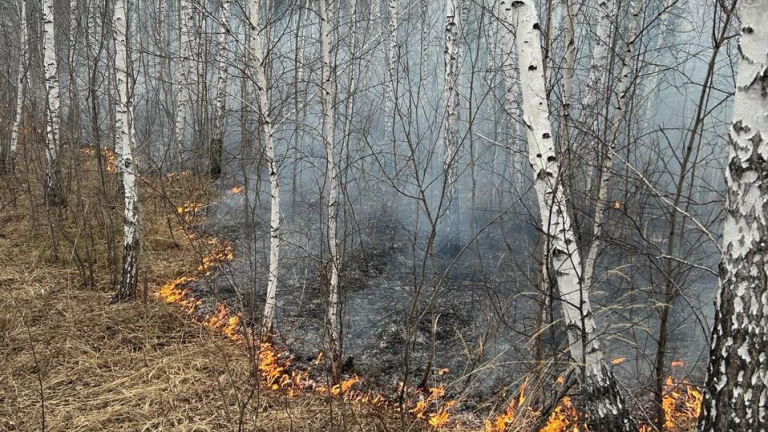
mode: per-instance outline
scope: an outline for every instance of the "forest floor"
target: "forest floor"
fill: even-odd
[[[146,230],[145,252],[149,294],[147,303],[140,300],[109,305],[114,283],[98,238],[89,254],[96,270],[87,284],[83,278],[81,226],[64,216],[53,224],[43,216],[44,208],[38,197],[26,198],[21,187],[15,189],[22,198],[0,209],[0,431],[324,431],[340,430],[379,431],[399,429],[397,416],[382,410],[309,394],[290,398],[283,392],[262,389],[245,349],[193,322],[176,306],[156,301],[153,293],[159,286],[197,266],[200,260],[194,238],[171,228],[170,216],[156,209],[167,207],[155,205],[144,213]]]
[[[410,431],[431,430],[424,420],[391,409],[309,392],[291,396],[286,390],[266,390],[253,351],[196,322],[180,307],[160,301],[154,296],[160,286],[194,272],[201,264],[208,239],[187,229],[184,209],[200,209],[218,198],[209,180],[190,178],[142,178],[143,263],[140,278],[148,287],[147,299],[110,305],[120,261],[119,252],[122,239],[122,218],[114,175],[99,177],[92,162],[78,163],[80,181],[65,210],[46,210],[35,175],[0,178],[0,432],[21,431],[297,431]],[[518,417],[504,429],[513,432],[530,429],[530,424]],[[476,421],[470,426],[451,423],[444,430],[477,430],[483,427]]]

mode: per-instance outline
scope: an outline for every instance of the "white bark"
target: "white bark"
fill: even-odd
[[[270,224],[270,252],[266,299],[262,323],[262,336],[268,336],[273,330],[279,269],[280,235],[280,194],[278,168],[276,164],[273,131],[273,126],[270,114],[270,106],[266,68],[266,61],[259,28],[260,15],[259,10],[259,0],[249,0],[249,19],[251,27],[249,45],[251,69],[256,74],[256,82],[257,100],[260,119],[259,123],[265,146],[266,159],[269,173],[271,201]]]
[[[389,42],[388,49],[387,75],[385,81],[385,127],[384,142],[389,143],[394,136],[391,131],[392,127],[394,114],[395,88],[396,63],[397,43],[397,32],[398,26],[397,22],[398,4],[398,0],[389,0],[388,35]]]
[[[221,31],[219,35],[218,44],[219,56],[218,75],[216,85],[216,96],[214,106],[215,111],[214,116],[213,132],[211,140],[210,159],[210,176],[215,179],[221,175],[222,167],[223,141],[223,127],[225,116],[226,91],[228,74],[227,43],[230,31],[228,23],[230,0],[222,0],[220,17],[221,23]]]
[[[180,36],[179,59],[177,69],[177,79],[176,86],[178,93],[178,97],[175,118],[173,148],[175,169],[179,171],[182,169],[184,148],[186,137],[187,124],[190,119],[191,110],[190,106],[191,102],[190,75],[192,68],[191,60],[192,58],[191,33],[195,25],[194,9],[189,0],[180,0]]]
[[[569,143],[569,136],[570,112],[574,85],[575,63],[575,32],[574,21],[573,0],[565,0],[565,27],[564,31],[565,37],[565,50],[563,70],[562,87],[561,97],[562,101],[559,139],[561,144],[561,151],[565,151]]]
[[[354,103],[357,90],[357,77],[355,73],[355,64],[354,60],[357,54],[357,0],[349,0],[350,16],[349,48],[351,55],[348,80],[348,90],[345,105],[345,117],[342,141],[342,155],[349,155],[349,145],[351,138],[353,117]]]
[[[338,200],[338,177],[334,151],[334,132],[335,110],[333,99],[335,88],[335,79],[332,75],[332,58],[331,54],[333,13],[326,0],[319,0],[320,16],[320,30],[322,65],[321,71],[322,117],[323,138],[326,154],[326,164],[328,191],[328,237],[331,262],[331,271],[327,317],[327,325],[329,336],[329,346],[331,353],[334,370],[334,376],[338,374],[338,360],[340,344],[340,319],[339,272],[341,263],[338,249],[337,232]]]
[[[309,10],[309,0],[307,0],[303,6],[298,12],[295,17],[296,21],[295,46],[294,60],[295,70],[293,83],[294,89],[294,143],[293,152],[300,148],[302,140],[302,129],[303,121],[306,117],[306,112],[304,109],[304,104],[300,97],[302,89],[306,95],[306,87],[304,84],[304,56],[307,27],[305,16]],[[300,178],[299,167],[299,160],[294,159],[292,163],[291,207],[290,215],[295,218],[297,207],[297,191]]]
[[[20,53],[18,69],[17,86],[16,103],[14,120],[9,147],[9,153],[7,159],[9,171],[13,172],[15,168],[15,162],[18,143],[18,139],[23,115],[24,91],[24,85],[28,60],[27,22],[26,19],[26,0],[21,0],[20,11]]]
[[[520,129],[519,80],[517,68],[517,56],[514,48],[515,42],[514,34],[509,30],[516,24],[511,21],[512,0],[501,0],[502,33],[501,37],[503,58],[502,66],[504,75],[504,109],[508,116],[507,145],[508,156],[512,159],[515,166],[519,163],[523,163],[515,150],[519,149],[518,141],[522,134]],[[514,186],[522,190],[522,177],[520,169],[514,169]]]
[[[46,120],[46,155],[45,182],[45,196],[47,204],[55,206],[64,204],[64,199],[60,176],[59,144],[60,136],[60,112],[61,108],[58,69],[56,54],[54,13],[53,0],[43,0],[43,15],[44,25],[43,29],[44,47],[44,68],[47,99],[45,116]]]
[[[768,159],[768,11],[768,2],[761,0],[743,0],[738,3],[738,15],[741,19],[738,68],[730,134],[730,148],[726,176],[727,198],[723,237],[723,258],[720,268],[720,289],[717,298],[708,372],[704,394],[703,411],[698,428],[700,432],[768,431],[768,295],[766,291],[766,255],[768,240],[768,214],[766,210]]]
[[[127,40],[127,29],[126,0],[115,0],[113,29],[115,44],[115,70],[117,90],[115,102],[116,106],[115,127],[116,150],[120,155],[123,191],[124,195],[124,248],[121,284],[116,299],[120,300],[134,297],[137,282],[139,242],[139,228],[138,193],[136,182],[136,175],[137,171],[134,156],[134,142],[133,109],[130,91],[132,86],[129,71],[129,54]]]
[[[636,430],[630,419],[614,378],[604,358],[596,336],[596,327],[587,292],[583,288],[579,273],[581,266],[579,253],[577,249],[561,183],[559,165],[553,142],[540,44],[540,33],[535,8],[530,0],[516,0],[511,5],[511,22],[517,22],[517,45],[522,93],[523,117],[528,144],[529,159],[533,172],[543,230],[546,236],[548,265],[558,287],[563,314],[569,337],[571,358],[582,368],[581,384],[589,417],[590,430],[611,431],[627,431]]]
[[[618,135],[623,116],[630,77],[630,66],[632,61],[640,16],[644,4],[644,0],[630,0],[631,18],[622,64],[622,68],[616,90],[618,97],[618,102],[613,114],[610,134],[602,152],[602,160],[598,175],[597,198],[592,228],[593,233],[583,271],[584,288],[588,290],[592,288],[595,265],[599,251],[602,246],[602,235],[606,212],[609,208],[608,197],[609,184],[612,177],[611,173]]]
[[[458,87],[459,63],[459,41],[460,35],[459,31],[458,0],[446,0],[444,42],[444,63],[445,67],[444,74],[443,99],[445,115],[443,138],[445,151],[444,159],[445,185],[447,194],[446,201],[447,205],[446,216],[449,231],[455,228],[458,220],[457,173],[459,135],[459,111],[460,107]]]
[[[615,5],[613,0],[597,0],[598,12],[598,22],[596,30],[593,53],[586,85],[586,93],[583,98],[583,107],[588,110],[593,106],[594,102],[603,96],[603,85],[605,81],[607,71],[607,67],[610,57],[610,45],[612,24],[615,13]],[[592,112],[585,114],[593,116]]]
[[[588,124],[587,136],[599,136],[599,121],[600,117],[595,107],[605,105],[595,103],[606,96],[605,86],[610,57],[610,47],[612,24],[615,13],[615,4],[613,0],[597,0],[598,10],[598,21],[592,58],[586,85],[585,93],[582,98],[582,110],[580,118]],[[587,168],[586,184],[585,191],[590,191],[592,183],[591,166],[592,165],[591,156],[594,145],[594,141],[588,138],[585,155]]]

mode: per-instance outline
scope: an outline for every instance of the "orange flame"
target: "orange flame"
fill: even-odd
[[[664,412],[664,430],[674,432],[684,430],[685,426],[698,419],[701,409],[703,396],[701,390],[684,380],[676,381],[672,376],[668,376],[665,381],[664,386],[664,394],[662,402],[662,408]],[[642,424],[640,428],[640,432],[650,432],[655,430],[649,425]],[[683,361],[677,361],[672,363],[673,367],[678,367],[683,365]]]
[[[101,153],[103,154],[107,161],[106,171],[109,173],[116,173],[115,158],[115,153],[108,148],[102,148]],[[92,146],[80,148],[80,153],[85,155],[89,155],[91,156],[96,155],[96,147]]]

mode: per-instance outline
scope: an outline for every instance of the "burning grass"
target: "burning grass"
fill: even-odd
[[[406,403],[401,413],[395,400],[366,387],[363,379],[353,374],[334,386],[325,379],[320,357],[311,365],[296,365],[289,354],[268,343],[254,344],[255,338],[239,313],[222,303],[210,308],[189,291],[194,282],[211,274],[222,264],[233,259],[234,251],[229,243],[212,237],[199,237],[181,228],[194,224],[204,214],[213,191],[193,186],[189,173],[169,177],[143,191],[147,277],[159,298],[176,306],[157,303],[107,306],[108,293],[83,288],[81,271],[74,271],[73,259],[51,259],[52,246],[30,221],[31,209],[6,212],[0,225],[0,323],[0,431],[43,430],[87,431],[92,430],[198,430],[320,431],[341,430],[484,430],[488,432],[530,431],[542,415],[527,404],[525,383],[503,412],[482,423],[465,420],[458,411],[459,401],[450,398],[443,383],[425,390],[405,389]],[[667,431],[683,432],[694,422],[702,399],[696,387],[669,377],[664,406],[670,420]],[[540,432],[585,432],[582,416],[566,396],[548,417]],[[111,292],[104,248],[92,251],[97,261],[96,286]],[[77,224],[64,221],[60,228],[77,234]],[[94,199],[94,184],[85,199]],[[237,186],[230,193],[241,193]]]
[[[89,212],[86,222],[79,222],[66,212],[55,225],[61,236],[52,239],[39,218],[40,197],[21,197],[15,207],[6,207],[0,215],[0,431],[213,431],[242,430],[272,431],[391,430],[398,420],[394,414],[367,406],[302,394],[287,400],[283,392],[274,392],[259,385],[257,369],[243,348],[221,337],[220,333],[233,325],[227,311],[219,308],[211,318],[212,326],[197,326],[175,307],[151,300],[145,306],[138,301],[110,306],[107,301],[114,289],[103,237],[94,238],[92,253],[95,283],[86,283],[76,261],[74,250],[84,257],[85,226],[91,223],[98,236],[109,232],[104,212]],[[174,202],[203,202],[208,190],[173,178],[163,184],[143,183],[142,196],[147,276],[151,292],[172,279],[182,286],[187,278],[205,276],[224,256],[209,255],[219,247],[180,228],[187,220],[176,214]],[[98,203],[100,186],[94,182],[83,185],[82,200]],[[83,166],[83,179],[96,179],[92,162]],[[39,185],[33,185],[28,190],[36,191]],[[113,216],[119,217],[119,207]]]

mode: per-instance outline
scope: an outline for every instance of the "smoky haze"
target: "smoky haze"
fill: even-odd
[[[384,2],[368,0],[329,2],[330,33],[321,33],[321,12],[315,1],[261,1],[258,23],[250,23],[246,1],[231,0],[228,15],[222,17],[220,0],[128,2],[127,34],[136,166],[141,177],[184,171],[203,176],[211,174],[217,137],[221,142],[221,173],[212,177],[220,194],[206,210],[206,222],[196,229],[232,241],[236,258],[217,275],[194,285],[193,292],[243,311],[254,327],[260,326],[269,284],[274,180],[279,180],[280,265],[276,275],[274,334],[303,362],[329,349],[328,314],[334,267],[339,272],[340,356],[345,373],[358,373],[392,389],[405,380],[415,385],[437,379],[450,382],[450,391],[479,403],[499,394],[531,373],[550,384],[568,368],[570,345],[554,268],[550,260],[526,133],[532,126],[523,110],[518,56],[513,47],[517,22],[506,17],[505,2],[464,0],[456,11],[456,76],[447,73],[451,55],[446,40],[446,9],[443,2]],[[599,31],[597,2],[576,2],[574,13],[573,94],[565,95],[567,3],[536,1],[545,56],[546,99],[561,175],[558,181],[573,223],[575,247],[584,261],[597,237],[594,222],[598,213],[604,217],[589,295],[597,330],[588,337],[599,340],[606,359],[627,358],[612,371],[633,389],[649,386],[658,372],[671,373],[671,361],[684,361],[684,375],[697,383],[704,378],[709,331],[712,321],[724,196],[724,177],[734,72],[735,40],[715,51],[713,36],[723,23],[712,2],[696,0],[646,0],[637,19],[637,36],[630,41],[631,3],[618,1],[608,33],[607,60],[597,73],[599,88],[589,88]],[[71,15],[78,21],[73,47],[64,36],[56,39],[62,94],[62,125],[67,145],[114,147],[115,47],[110,8],[96,2],[74,2],[76,10],[56,1],[57,31],[69,35]],[[31,106],[44,106],[46,98],[41,26],[39,2],[30,2],[28,97]],[[11,119],[19,45],[14,32],[4,32],[3,39],[2,119]],[[616,146],[605,203],[599,200],[599,179],[610,141]],[[0,4],[4,28],[15,28],[19,18],[13,1]],[[622,108],[618,98],[625,52],[632,44]],[[191,5],[191,29],[181,29],[181,3]],[[337,190],[337,217],[329,217],[329,196]],[[217,87],[223,88],[222,117],[217,119]],[[330,233],[331,218],[338,222],[335,239]],[[254,51],[253,32],[260,37],[259,52]],[[328,157],[329,125],[335,130]],[[447,103],[455,94],[457,111]],[[336,108],[328,125],[328,107]]]

